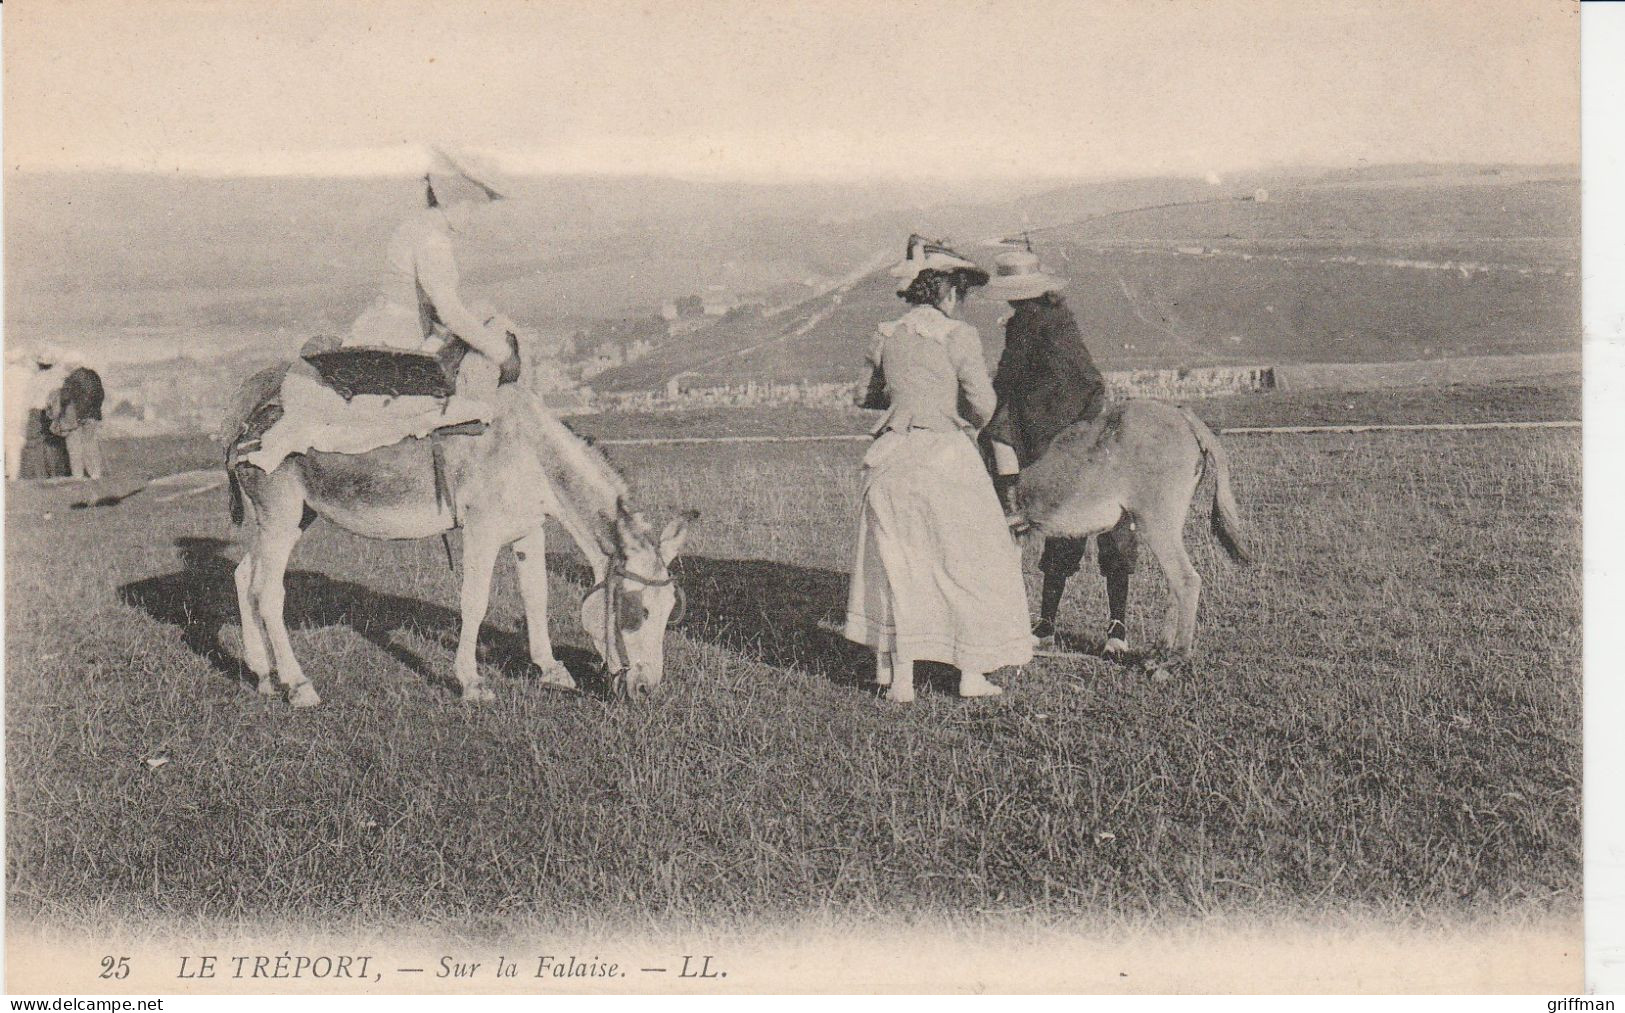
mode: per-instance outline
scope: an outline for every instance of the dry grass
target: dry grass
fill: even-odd
[[[289,606],[295,642],[327,702],[310,714],[255,697],[242,680],[229,569],[236,557],[220,496],[72,511],[70,488],[20,489],[8,497],[6,682],[8,913],[40,924],[205,927],[288,919],[359,928],[422,923],[472,934],[535,927],[651,926],[694,919],[879,916],[1123,923],[1190,915],[1530,916],[1572,912],[1580,901],[1580,448],[1575,431],[1231,438],[1239,498],[1263,552],[1257,568],[1223,563],[1196,516],[1189,535],[1205,586],[1198,636],[1203,660],[1193,677],[1165,684],[1096,659],[1045,661],[1005,678],[1005,698],[962,704],[934,671],[913,708],[892,708],[866,689],[867,657],[823,629],[842,607],[857,490],[854,444],[612,449],[652,513],[697,505],[705,519],[680,567],[691,617],[669,640],[667,686],[647,707],[550,693],[528,678],[513,570],[505,560],[482,653],[500,697],[490,708],[466,709],[448,686],[456,590],[436,543],[374,543],[317,524],[294,557]],[[587,640],[572,616],[581,567],[556,541],[553,631],[562,656],[585,676]],[[1104,618],[1103,588],[1086,571],[1063,608],[1063,625],[1079,640],[1095,639]],[[1134,634],[1143,638],[1163,605],[1160,577],[1143,573],[1135,582]],[[144,462],[122,447],[127,472],[163,470],[186,454],[167,444]]]

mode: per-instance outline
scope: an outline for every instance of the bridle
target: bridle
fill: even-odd
[[[671,575],[663,579],[650,578],[628,570],[625,556],[616,555],[610,558],[604,578],[587,590],[582,597],[582,604],[593,594],[601,590],[605,592],[604,619],[605,672],[616,689],[624,689],[626,675],[630,667],[629,656],[620,619],[621,606],[628,582],[647,587],[674,587],[675,603],[666,624],[667,629],[680,623],[686,611],[686,598],[682,589]],[[618,657],[619,667],[614,666]]]

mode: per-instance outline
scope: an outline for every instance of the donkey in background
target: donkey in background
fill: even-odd
[[[1022,471],[1013,495],[1016,511],[1010,520],[1017,533],[1032,531],[1048,537],[1081,538],[1113,531],[1127,518],[1156,558],[1169,585],[1172,602],[1163,625],[1159,645],[1177,663],[1188,662],[1194,643],[1197,607],[1202,582],[1183,544],[1183,528],[1201,478],[1210,467],[1215,477],[1211,527],[1232,560],[1246,564],[1252,559],[1231,487],[1228,457],[1213,432],[1185,407],[1149,400],[1133,400],[1117,404],[1092,421],[1078,423],[1058,435],[1037,462]]]

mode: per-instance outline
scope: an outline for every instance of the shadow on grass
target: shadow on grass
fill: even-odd
[[[308,571],[288,570],[285,620],[290,630],[346,625],[404,666],[436,686],[457,687],[448,665],[429,662],[396,642],[395,633],[404,628],[418,631],[454,650],[461,620],[457,610],[419,600],[378,592],[363,585]],[[186,646],[230,680],[242,681],[247,667],[221,647],[221,628],[240,623],[233,573],[237,562],[224,554],[231,542],[210,537],[183,537],[176,540],[184,561],[181,571],[120,586],[120,601],[142,609],[159,621],[181,628]],[[523,631],[499,631],[487,625],[479,636],[486,660],[507,673],[535,674]],[[585,693],[608,695],[595,653],[557,644],[554,651]]]
[[[874,692],[874,655],[867,649],[848,640],[839,632],[844,622],[849,574],[770,560],[684,556],[675,561],[672,568],[686,594],[689,613],[679,628],[688,636],[774,668],[806,671],[844,687]],[[938,691],[957,692],[956,669],[922,661],[915,670]]]
[[[681,557],[672,566],[688,599],[688,616],[680,628],[687,636],[719,646],[731,653],[780,669],[797,669],[826,678],[837,685],[876,693],[873,652],[842,637],[849,574],[770,560]],[[1064,628],[1057,635],[1054,649],[1071,659],[1101,659],[1104,637]],[[938,692],[957,695],[958,671],[950,665],[918,661],[915,676]],[[1152,658],[1152,652],[1138,648],[1107,660],[1126,669],[1141,669]],[[1084,618],[1075,614],[1062,617],[1076,623]],[[1074,581],[1091,579],[1092,573],[1075,576]],[[559,561],[549,560],[556,572]]]
[[[688,636],[774,668],[809,672],[846,688],[873,690],[873,653],[841,636],[848,574],[770,560],[682,557],[672,567],[687,596],[687,614],[679,628]],[[448,665],[428,661],[399,643],[396,634],[403,629],[415,630],[453,651],[461,616],[452,608],[371,589],[366,585],[294,568],[286,574],[286,620],[290,631],[344,625],[433,685],[456,688]],[[183,563],[180,571],[120,586],[120,600],[182,630],[185,646],[233,682],[248,678],[245,665],[221,646],[221,629],[240,623],[233,574],[237,561],[226,554],[232,543],[211,536],[178,538]],[[505,672],[534,674],[524,633],[487,627],[480,633],[483,659]],[[595,652],[557,644],[554,651],[587,694],[609,695]],[[591,583],[590,570],[576,557],[550,553],[549,570],[583,588]],[[916,671],[941,692],[954,692],[957,675],[951,667],[921,662]]]

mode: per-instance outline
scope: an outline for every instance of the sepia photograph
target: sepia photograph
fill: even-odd
[[[5,990],[10,995],[755,993],[1582,994],[1587,990],[1583,762],[1581,4],[1565,0],[1459,2],[746,0],[428,2],[424,0],[13,0],[3,11]]]

